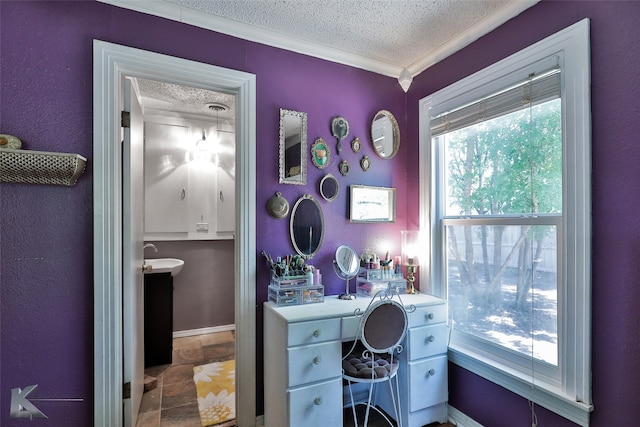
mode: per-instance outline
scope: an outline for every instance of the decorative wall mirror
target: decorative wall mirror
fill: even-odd
[[[396,218],[396,188],[364,186],[365,185],[350,185],[350,222],[395,222]]]
[[[307,113],[283,109],[280,109],[279,150],[279,182],[283,184],[291,184],[302,185],[306,184],[307,166]]]
[[[381,110],[374,116],[371,127],[371,137],[374,150],[378,156],[384,159],[390,159],[396,155],[400,145],[400,135],[398,123],[392,113],[386,110]]]
[[[323,214],[320,206],[316,200],[310,194],[305,194],[297,200],[293,208],[290,219],[290,237],[295,250],[298,254],[306,258],[312,258],[319,249],[323,239],[324,231],[324,223]]]
[[[321,179],[319,187],[319,191],[321,195],[325,200],[330,201],[334,200],[337,196],[339,191],[339,184],[335,176],[331,174],[327,174]]]
[[[311,148],[311,156],[313,164],[317,167],[322,169],[328,166],[330,161],[330,150],[328,144],[321,138],[317,138]]]

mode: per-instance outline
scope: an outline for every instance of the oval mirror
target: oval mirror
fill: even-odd
[[[320,182],[320,186],[319,190],[321,195],[325,200],[330,201],[334,200],[337,196],[339,191],[339,184],[336,178],[331,174],[327,174],[322,178]]]
[[[355,299],[355,295],[349,293],[349,280],[357,275],[359,271],[359,257],[354,249],[346,245],[340,245],[335,252],[334,265],[334,270],[339,277],[345,280],[345,292],[340,294],[338,298],[344,300],[348,300]]]
[[[378,156],[384,159],[390,159],[396,155],[400,145],[400,135],[398,123],[392,113],[386,110],[380,110],[374,117],[371,127],[371,137],[374,150]]]
[[[279,182],[283,184],[293,184],[302,185],[306,184],[307,166],[307,114],[303,112],[281,109],[280,110],[279,151]]]
[[[310,194],[305,194],[297,200],[293,208],[290,219],[290,237],[295,250],[298,254],[306,258],[311,258],[319,249],[323,239],[324,231],[324,225],[323,214],[320,206],[316,200]]]

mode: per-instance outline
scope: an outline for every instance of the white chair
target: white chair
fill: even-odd
[[[343,378],[347,381],[351,403],[344,406],[352,408],[354,425],[359,427],[355,406],[361,404],[366,404],[364,426],[368,425],[369,416],[371,407],[375,410],[392,426],[394,425],[384,412],[375,406],[374,388],[384,381],[388,383],[394,411],[398,427],[403,426],[400,414],[400,399],[397,374],[399,366],[397,356],[403,349],[402,342],[406,334],[408,326],[408,320],[407,311],[401,302],[399,295],[395,292],[379,291],[363,313],[359,309],[354,313],[361,318],[357,338],[353,345],[343,358]],[[369,383],[368,399],[354,402],[352,383]],[[393,299],[394,294],[398,297],[398,301]]]

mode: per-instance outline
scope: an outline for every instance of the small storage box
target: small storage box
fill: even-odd
[[[282,288],[272,285],[268,287],[269,300],[280,306],[295,305],[315,303],[324,302],[324,288],[322,285],[295,287],[290,287]]]
[[[407,283],[406,279],[402,278],[394,278],[389,280],[389,291],[395,291],[399,294],[405,294],[407,290]]]
[[[366,280],[360,277],[357,280],[357,286],[356,293],[362,295],[370,296],[374,296],[377,292],[382,291],[388,291],[388,281],[372,280]]]
[[[288,288],[306,286],[307,284],[307,280],[306,276],[290,276],[278,277],[273,274],[272,273],[270,285],[279,288]]]
[[[359,272],[359,277],[361,277],[365,279],[366,280],[381,280],[382,278],[382,270],[380,269],[373,269],[361,268]]]

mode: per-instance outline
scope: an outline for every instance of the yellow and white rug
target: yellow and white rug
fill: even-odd
[[[194,378],[197,394],[197,398],[201,421],[203,427],[215,425],[231,420],[235,419],[235,360],[229,360],[194,367]]]

